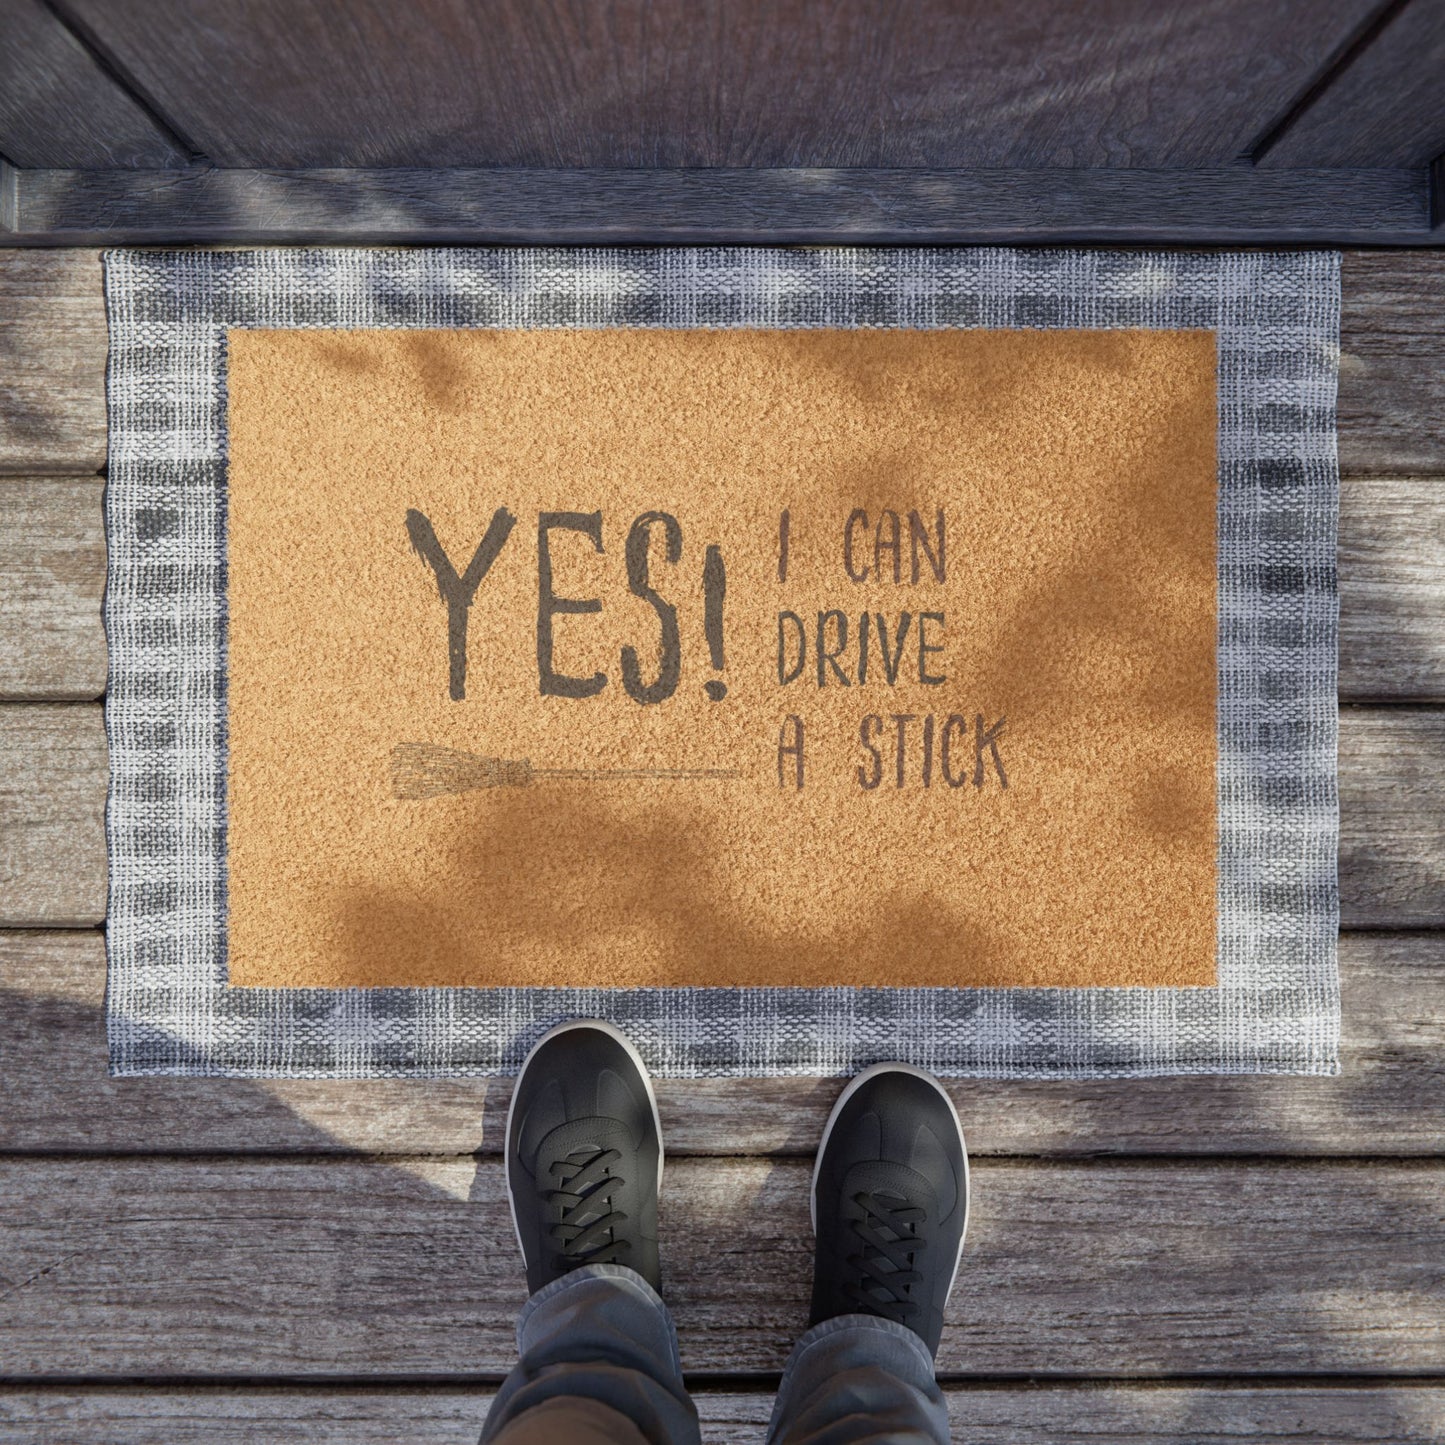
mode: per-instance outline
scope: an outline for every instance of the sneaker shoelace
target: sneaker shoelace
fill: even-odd
[[[925,1219],[925,1211],[900,1195],[868,1191],[853,1197],[862,1214],[851,1221],[851,1228],[863,1246],[860,1252],[849,1257],[849,1264],[858,1271],[857,1277],[844,1283],[845,1294],[865,1312],[883,1316],[903,1325],[921,1306],[908,1295],[912,1286],[922,1280],[923,1274],[914,1267],[915,1259],[927,1245],[920,1228]]]
[[[616,1227],[626,1221],[628,1215],[611,1207],[613,1194],[626,1182],[612,1171],[612,1166],[622,1157],[618,1149],[579,1150],[551,1163],[552,1186],[542,1190],[544,1199],[558,1211],[548,1231],[558,1250],[553,1259],[554,1270],[559,1274],[584,1264],[619,1263],[630,1248],[630,1241],[616,1232]]]

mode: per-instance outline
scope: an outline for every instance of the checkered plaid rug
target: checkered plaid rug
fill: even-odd
[[[109,1038],[114,1073],[347,1076],[486,1074],[513,1069],[540,1032],[569,1015],[605,1016],[625,1028],[659,1074],[840,1074],[880,1058],[903,1058],[941,1073],[1001,1077],[1069,1077],[1201,1072],[1332,1073],[1337,1067],[1335,400],[1339,258],[1325,253],[1184,254],[976,249],[345,250],[125,251],[108,254],[110,461],[107,493],[110,786]],[[226,335],[229,328],[853,327],[1208,328],[1218,342],[1219,567],[1218,987],[1187,989],[232,989],[226,979]]]

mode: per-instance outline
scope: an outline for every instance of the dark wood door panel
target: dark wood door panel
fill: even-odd
[[[211,161],[229,167],[534,165],[538,166],[1189,167],[1228,164],[1247,151],[1374,13],[1376,0],[1200,0],[1181,6],[1150,0],[1016,0],[1009,5],[953,0],[849,0],[827,8],[801,0],[615,0],[594,4],[556,0],[416,0],[406,5],[375,0],[67,0],[68,8]]]
[[[1390,15],[1387,22],[1292,118],[1258,159],[1266,167],[1424,167],[1445,151],[1445,0],[1411,0]]]
[[[119,166],[160,168],[185,164],[189,159],[134,97],[103,71],[96,59],[40,0],[0,0],[0,155],[20,167],[102,168]]]

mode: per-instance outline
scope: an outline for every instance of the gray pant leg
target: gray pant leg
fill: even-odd
[[[698,1415],[684,1388],[675,1331],[663,1301],[639,1274],[621,1265],[600,1264],[569,1272],[537,1292],[524,1307],[517,1326],[519,1359],[491,1406],[482,1436],[483,1445],[529,1445],[540,1440],[559,1445],[700,1445]]]
[[[935,1379],[933,1361],[922,1341],[911,1330],[890,1320],[852,1314],[825,1321],[803,1334],[787,1362],[769,1430],[768,1445],[948,1445],[950,1437],[946,1403]]]

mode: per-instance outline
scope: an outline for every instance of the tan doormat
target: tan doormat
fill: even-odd
[[[229,958],[231,983],[244,986],[1209,985],[1216,979],[1216,345],[1209,331],[1075,331],[231,331],[229,337]]]

